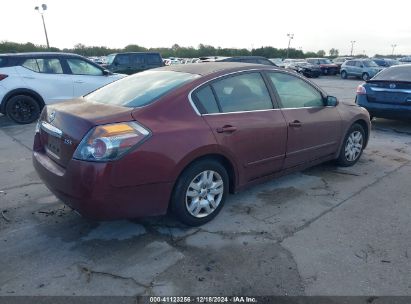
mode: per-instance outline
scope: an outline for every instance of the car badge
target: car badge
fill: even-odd
[[[48,116],[49,123],[52,123],[50,122],[54,121],[56,114],[56,113],[57,112],[53,111],[49,113]]]
[[[388,86],[392,89],[395,89],[396,87],[396,85],[395,84],[391,84]]]

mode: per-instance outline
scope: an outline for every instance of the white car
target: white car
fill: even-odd
[[[122,74],[114,74],[106,70],[89,60],[79,55],[62,53],[21,53],[19,54],[0,54],[0,112],[8,116],[17,123],[30,123],[38,119],[41,110],[45,105],[63,101],[84,95],[96,89],[126,76]]]

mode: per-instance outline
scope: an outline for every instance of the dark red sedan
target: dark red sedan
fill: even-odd
[[[220,211],[229,192],[235,192],[258,182],[334,159],[342,166],[352,166],[359,158],[369,139],[370,123],[368,112],[359,106],[340,102],[303,77],[274,67],[239,63],[209,63],[170,66],[143,72],[112,83],[81,98],[45,108],[37,125],[34,143],[33,162],[39,175],[50,190],[65,203],[87,217],[99,219],[118,219],[164,214],[170,208],[181,221],[189,225],[200,225],[209,221]]]

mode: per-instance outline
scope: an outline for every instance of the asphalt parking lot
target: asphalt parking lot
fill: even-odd
[[[350,168],[340,168],[328,163],[260,185],[230,197],[219,216],[211,222],[199,228],[187,228],[180,225],[170,216],[111,222],[96,222],[84,219],[57,200],[43,185],[34,171],[31,161],[31,148],[35,125],[14,125],[6,117],[0,116],[0,279],[0,295],[266,295],[411,295],[411,182],[411,123],[378,119],[374,121],[370,142],[358,164]],[[323,77],[314,81],[331,94],[343,100],[353,100],[358,80],[341,80],[337,77]]]

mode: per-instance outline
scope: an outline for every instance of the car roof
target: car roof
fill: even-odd
[[[159,55],[159,52],[120,52],[118,53],[112,53],[107,56],[109,56],[113,55],[126,54],[126,55],[129,54],[154,54]]]
[[[50,57],[58,55],[59,56],[63,55],[63,56],[82,57],[84,56],[72,53],[56,52],[26,52],[24,53],[10,53],[0,54],[0,56],[9,57],[30,57],[35,56]]]
[[[224,71],[233,72],[244,70],[249,70],[256,69],[260,70],[267,69],[271,69],[283,71],[283,69],[272,66],[257,64],[244,63],[236,62],[209,62],[205,63],[198,63],[178,65],[174,65],[158,68],[155,70],[160,70],[180,72],[188,73],[192,74],[196,74],[204,76]]]

